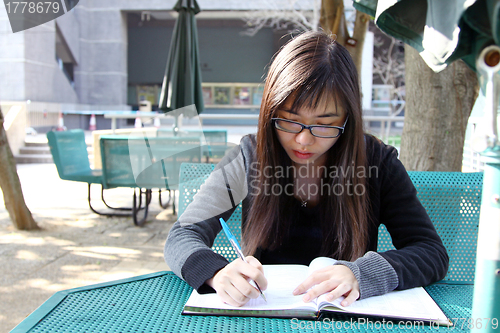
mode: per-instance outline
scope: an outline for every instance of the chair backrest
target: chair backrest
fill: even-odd
[[[483,173],[442,172],[427,172],[409,171],[408,173],[417,190],[418,197],[430,217],[448,252],[450,259],[449,269],[445,279],[451,281],[474,282],[478,230],[482,190]],[[394,249],[391,238],[384,225],[379,228],[378,252]]]
[[[113,136],[100,136],[100,147],[103,177],[103,188],[129,187],[137,187],[134,176],[130,159],[128,140],[128,135],[117,135]]]
[[[208,177],[214,168],[214,164],[186,163],[182,163],[180,170],[179,182],[179,217],[183,214],[188,205],[191,203],[194,196]],[[231,245],[224,233],[220,232],[217,236],[212,247],[213,250],[231,261],[237,258],[237,254],[233,250]],[[241,217],[242,205],[240,203],[229,219],[226,221],[232,232],[239,241],[241,240]]]
[[[178,189],[180,165],[184,162],[201,162],[201,156],[200,139],[196,137],[153,137],[112,135],[114,136],[102,136],[100,140],[103,175],[103,184],[104,188],[123,187],[158,188]]]
[[[417,190],[418,197],[428,213],[449,254],[450,260],[449,269],[445,279],[451,281],[474,282],[474,277],[478,230],[481,201],[483,173],[442,172],[426,172],[410,171],[408,173]],[[213,164],[199,164],[195,163],[181,165],[179,195],[179,217],[184,212],[187,206],[214,168]],[[218,253],[230,260],[237,258],[230,244],[220,232],[212,248]],[[394,249],[390,235],[383,224],[379,227],[378,252]],[[231,229],[240,240],[241,215],[241,203],[228,221]]]
[[[84,131],[76,128],[75,130],[63,131],[51,131],[47,133],[47,137],[50,150],[60,178],[66,180],[79,180],[78,175],[85,173],[90,173],[91,171]]]

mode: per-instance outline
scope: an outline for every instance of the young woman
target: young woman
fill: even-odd
[[[393,290],[424,286],[441,279],[446,275],[448,264],[447,253],[428,216],[416,196],[416,191],[393,147],[387,146],[372,136],[363,133],[361,102],[357,71],[348,52],[324,32],[307,32],[293,39],[276,55],[269,69],[263,94],[257,135],[248,135],[220,162],[184,213],[171,229],[165,247],[165,258],[170,268],[199,292],[215,291],[225,303],[241,306],[251,299],[259,297],[259,292],[247,281],[250,277],[264,290],[268,285],[261,264],[292,263],[308,264],[315,257],[326,256],[339,260],[333,265],[315,272],[293,291],[296,295],[303,294],[305,303],[326,292],[331,300],[344,295],[343,305],[349,305],[357,299],[383,294]],[[221,228],[218,217],[228,218],[241,200],[243,205],[242,242],[248,263],[238,260],[230,262],[209,249]],[[397,250],[377,253],[378,226],[385,223]]]

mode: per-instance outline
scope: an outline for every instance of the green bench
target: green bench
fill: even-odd
[[[88,184],[88,201],[90,209],[96,214],[108,216],[124,216],[124,213],[106,213],[97,211],[92,205],[91,196],[91,184],[97,184],[101,185],[101,199],[106,206],[111,209],[121,211],[131,211],[133,208],[118,208],[108,205],[104,198],[103,174],[101,169],[91,169],[90,165],[85,137],[84,130],[76,129],[67,131],[51,131],[47,133],[47,137],[50,150],[60,178],[64,180],[83,182]]]
[[[428,213],[449,254],[450,260],[449,270],[444,280],[451,281],[473,282],[475,269],[477,240],[481,199],[483,173],[442,172],[426,172],[410,171],[408,173],[417,190],[418,197]],[[214,166],[209,164],[182,164],[181,169],[179,195],[179,217],[183,213],[200,187],[208,177]],[[212,247],[214,251],[224,256],[231,261],[237,258],[225,236],[219,233]],[[392,240],[384,225],[379,227],[378,251],[381,252],[393,249]],[[241,211],[241,202],[228,222],[236,237],[240,239]]]
[[[90,209],[97,214],[108,216],[132,216],[135,225],[141,226],[146,221],[153,187],[158,189],[160,205],[165,209],[171,201],[174,213],[176,213],[175,200],[175,192],[170,191],[178,189],[178,179],[181,162],[201,162],[201,145],[199,137],[158,137],[149,138],[143,135],[130,136],[122,135],[102,136],[100,142],[102,169],[92,169],[90,166],[84,132],[80,130],[69,130],[71,131],[49,132],[47,136],[52,155],[60,178],[64,180],[83,182],[88,183],[88,200]],[[111,207],[104,198],[104,189],[128,187],[133,189],[133,202],[132,207]],[[91,200],[91,184],[101,184],[101,198],[105,206],[116,211],[111,213],[101,212],[95,209]],[[166,203],[162,202],[162,189],[169,191],[169,199]],[[137,216],[140,211],[144,211],[144,216],[140,220]]]

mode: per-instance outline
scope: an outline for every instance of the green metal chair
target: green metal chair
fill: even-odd
[[[473,282],[474,278],[476,258],[478,229],[481,201],[483,177],[483,173],[439,172],[429,172],[409,171],[408,173],[417,190],[418,197],[431,219],[447,250],[450,260],[448,273],[444,279],[450,281]],[[391,238],[384,225],[379,228],[378,252],[394,249]]]
[[[134,189],[132,212],[133,220],[136,225],[141,225],[145,222],[151,200],[152,189],[158,189],[160,205],[165,209],[171,201],[173,206],[173,213],[176,214],[175,197],[175,192],[178,188],[180,167],[182,162],[201,162],[201,156],[200,137],[154,137],[150,138],[143,136],[112,135],[100,137],[103,188],[129,187]],[[142,219],[137,219],[137,214],[141,207],[143,195],[145,204],[144,215]],[[167,203],[162,203],[162,189],[166,189],[169,193],[169,199]]]
[[[88,201],[90,209],[96,214],[108,216],[126,216],[122,213],[106,213],[97,211],[92,205],[91,200],[91,184],[97,184],[101,185],[101,199],[106,206],[114,210],[124,211],[129,211],[133,208],[119,208],[108,205],[104,198],[104,191],[102,173],[102,169],[91,169],[88,157],[87,145],[85,141],[85,136],[83,130],[76,129],[67,131],[51,131],[47,133],[47,137],[50,150],[60,178],[66,180],[88,183]]]
[[[428,213],[449,254],[450,260],[449,270],[444,280],[452,281],[473,282],[474,279],[477,239],[482,188],[482,173],[440,172],[410,172],[408,173],[417,190],[418,197]],[[185,164],[181,166],[179,197],[179,216],[183,213],[200,187],[208,177],[214,166],[209,164]],[[237,258],[225,236],[219,233],[212,248],[216,252],[231,260]],[[379,229],[378,246],[378,251],[381,252],[393,249],[392,240],[385,226],[381,225]],[[230,227],[240,240],[241,212],[241,203],[230,218]]]
[[[213,170],[215,166],[214,164],[184,163],[180,167],[179,200],[179,217],[183,214],[189,203],[191,203],[194,196]],[[234,260],[238,258],[231,245],[223,233],[219,233],[216,238],[212,247],[212,248],[216,253],[220,254],[230,261]],[[242,205],[240,203],[231,216],[226,222],[238,241],[241,241],[241,219]]]

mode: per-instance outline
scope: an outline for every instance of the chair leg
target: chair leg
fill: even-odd
[[[152,190],[150,189],[145,191],[148,192],[149,190],[149,195],[150,196],[146,195],[146,199],[147,205],[150,205],[152,200]]]
[[[121,217],[130,216],[130,214],[109,213],[103,213],[98,211],[92,207],[91,200],[91,183],[88,183],[88,201],[90,209],[95,213],[99,215],[106,216],[117,216]]]
[[[133,202],[133,209],[135,208],[139,210],[143,209],[142,208],[142,192],[140,191],[139,194],[140,194],[139,197],[139,202],[137,207],[136,205],[136,201]],[[136,190],[134,187],[134,199],[135,201]],[[141,190],[142,189],[138,189],[140,190]]]
[[[172,205],[173,209],[173,215],[176,215],[176,211],[175,198],[175,190],[172,191],[173,193]]]
[[[135,205],[137,211],[139,211],[145,208],[145,207],[142,206],[142,195],[139,195],[139,200],[137,201],[139,201],[138,205]],[[145,199],[145,204],[146,202],[149,206],[150,202],[148,204]],[[135,190],[134,188],[134,192],[135,194]]]
[[[148,213],[148,208],[149,204],[151,201],[151,189],[147,189],[144,193],[140,187],[139,190],[139,202],[143,201],[142,200],[141,198],[143,193],[145,194],[145,201],[144,214],[143,218],[139,220],[137,219],[137,215],[141,208],[141,206],[137,207],[136,203],[137,203],[136,189],[134,189],[133,204],[133,208],[132,215],[134,223],[137,226],[142,226],[146,221]]]
[[[162,192],[160,188],[159,193],[159,203],[162,208],[165,209],[168,207],[171,201],[172,195],[171,190],[167,190],[169,194],[168,199],[169,200],[165,203],[162,202],[162,195],[161,197]]]
[[[101,198],[103,202],[106,206],[107,207],[111,209],[116,210],[131,211],[132,209],[132,207],[113,207],[107,204],[107,203],[104,198],[104,189],[102,185],[101,186]]]

